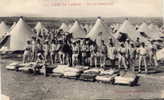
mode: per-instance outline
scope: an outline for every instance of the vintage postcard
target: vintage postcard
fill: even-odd
[[[164,26],[163,22],[164,12],[164,0],[1,0],[0,5],[0,70],[1,74],[0,81],[1,86],[0,91],[1,100],[114,100],[138,100],[142,99],[147,100],[160,100],[164,99]]]

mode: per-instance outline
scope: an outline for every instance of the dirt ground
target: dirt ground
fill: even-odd
[[[134,87],[125,86],[121,85],[116,85],[106,84],[94,82],[85,82],[77,80],[72,80],[60,78],[50,77],[46,77],[39,75],[35,76],[30,74],[19,72],[13,71],[9,71],[5,69],[5,66],[10,63],[14,61],[12,60],[0,60],[1,70],[1,74],[2,94],[3,94],[10,97],[11,100],[86,100],[105,99],[103,100],[112,99],[120,100],[127,99],[138,99],[143,98],[147,99],[154,98],[164,98],[164,67],[160,66],[161,71],[160,73],[152,74],[147,75],[143,74],[140,75],[139,85]]]

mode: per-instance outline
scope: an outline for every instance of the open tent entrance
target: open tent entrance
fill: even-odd
[[[140,35],[146,38],[148,38],[147,34],[144,33],[146,32],[140,32]]]
[[[120,34],[121,36],[117,39],[121,42],[125,42],[128,38],[128,37],[127,33],[124,33],[120,32]]]
[[[9,48],[9,44],[10,46],[9,42],[10,36],[8,35],[4,37],[0,42],[0,48],[2,48],[4,46]]]

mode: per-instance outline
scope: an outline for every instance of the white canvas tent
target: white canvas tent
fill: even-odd
[[[143,33],[149,37],[147,38],[151,38],[151,33],[150,29],[149,29],[147,24],[143,22],[140,26],[138,30],[137,30],[141,35]]]
[[[31,39],[31,38],[33,34],[33,33],[30,27],[26,24],[22,18],[21,17],[15,26],[10,32],[10,37],[8,41],[9,41],[9,46],[10,44],[9,49],[11,51],[20,50],[24,50],[25,44],[26,46],[26,41],[30,39]]]
[[[109,30],[102,20],[101,18],[98,18],[95,23],[93,27],[87,35],[86,37],[89,38],[94,41],[95,39],[96,41],[96,42],[99,46],[101,42],[101,40],[104,40],[106,44],[108,42],[109,38],[111,38],[115,40],[115,38],[114,38]]]
[[[90,29],[88,24],[85,24],[84,27],[86,30],[88,34],[90,30]]]
[[[152,23],[147,27],[152,31],[155,32],[159,32],[160,30],[160,28],[156,25]]]
[[[0,24],[0,37],[1,39],[3,35],[4,37],[4,33],[5,34],[8,32],[10,28],[8,27],[4,21],[3,20]]]
[[[69,30],[69,31],[67,32],[72,33],[73,37],[76,38],[85,38],[85,34],[86,35],[84,30],[83,30],[78,21],[75,21],[73,25]]]
[[[10,28],[8,33],[6,34],[9,35],[10,31],[15,27],[16,23],[17,22],[13,22],[12,26]]]
[[[72,24],[69,24],[68,26],[69,30],[72,26]]]
[[[122,32],[123,34],[127,35],[128,38],[133,41],[136,41],[137,38],[140,38],[141,41],[147,41],[142,37],[141,36],[138,32],[137,32],[135,28],[129,21],[130,20],[125,20],[121,26],[120,27],[116,34],[114,34],[115,38],[119,39],[121,35]]]
[[[47,30],[46,27],[42,24],[44,23],[38,22],[34,28],[36,30],[37,34],[38,34],[38,33],[43,31],[48,32],[48,28]]]
[[[155,38],[160,38],[162,35],[161,31],[160,33],[160,29],[157,25],[153,24],[150,24],[148,27],[151,33],[150,34],[152,38],[157,39]]]
[[[70,29],[69,28],[65,23],[62,23],[59,29],[61,29],[65,32],[66,32]]]
[[[91,30],[93,28],[93,24],[90,24],[89,26],[89,30]]]

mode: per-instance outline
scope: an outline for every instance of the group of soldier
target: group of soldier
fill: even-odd
[[[106,44],[103,39],[99,45],[95,42],[97,41],[92,41],[89,39],[75,39],[68,33],[61,30],[53,32],[37,32],[31,39],[27,41],[25,48],[25,50],[23,56],[23,61],[24,63],[29,62],[43,62],[43,61],[50,64],[67,64],[70,66],[83,66],[98,67],[107,69],[110,68],[116,68],[120,69],[122,68],[126,70],[131,70],[135,71],[135,67],[137,66],[138,70],[138,72],[141,72],[142,67],[144,68],[145,72],[148,72],[148,66],[150,65],[155,67],[158,66],[156,55],[157,48],[155,44],[151,41],[147,46],[144,42],[140,42],[140,38],[137,38],[137,40],[132,42],[128,39],[124,42],[120,42],[116,44],[111,38],[110,38]]]

